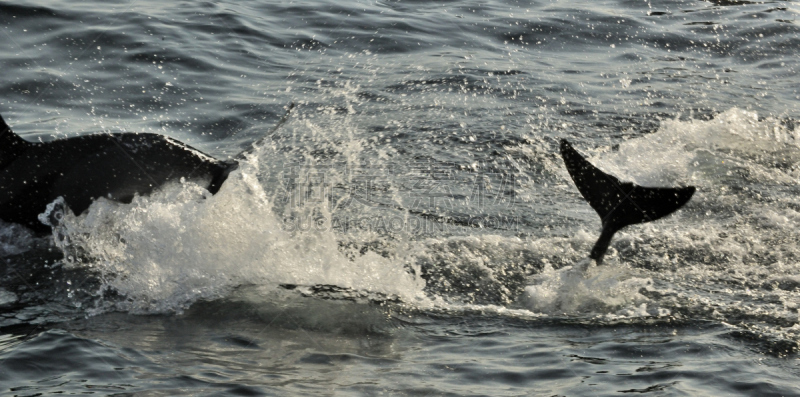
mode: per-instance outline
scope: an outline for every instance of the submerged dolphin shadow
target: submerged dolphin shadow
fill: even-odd
[[[80,214],[87,210],[93,201],[101,197],[128,204],[137,195],[147,195],[169,182],[187,180],[196,182],[215,195],[231,172],[238,168],[238,162],[262,140],[274,133],[287,119],[294,105],[290,103],[285,114],[271,131],[248,149],[228,160],[219,160],[172,138],[152,133],[115,133],[87,135],[45,142],[29,142],[16,135],[0,116],[0,219],[6,222],[21,224],[38,233],[50,232],[50,226],[39,221],[38,215],[60,196],[73,213]]]

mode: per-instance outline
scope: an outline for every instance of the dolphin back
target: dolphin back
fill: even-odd
[[[102,197],[123,203],[130,203],[136,195],[147,195],[169,183],[184,180],[192,181],[206,187],[212,194],[216,193],[237,165],[236,161],[221,161],[178,141],[158,134],[141,133],[92,134],[45,142],[28,142],[16,136],[3,120],[0,124],[0,212],[0,219],[6,222],[22,224],[37,232],[48,232],[50,227],[39,222],[38,215],[52,202],[60,196],[74,214],[81,214],[97,199]]]
[[[31,144],[15,134],[0,115],[0,169],[1,169],[10,163],[22,153],[29,148]]]
[[[644,187],[628,182],[622,182],[617,178],[600,170],[585,159],[565,140],[560,141],[561,154],[569,174],[583,197],[598,214],[603,222],[601,235],[591,252],[590,257],[600,264],[614,234],[625,226],[654,221],[675,212],[689,201],[696,190],[693,186],[673,188],[661,187]]]

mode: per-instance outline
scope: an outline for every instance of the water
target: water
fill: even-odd
[[[165,134],[220,158],[231,157],[266,135],[293,102],[292,117],[257,148],[214,197],[188,180],[125,206],[100,199],[80,218],[68,213],[54,236],[39,237],[18,226],[0,223],[0,394],[19,396],[88,393],[126,395],[603,395],[637,393],[660,395],[798,395],[800,248],[795,239],[800,227],[798,70],[800,35],[796,3],[732,1],[473,2],[261,2],[175,3],[140,0],[124,2],[11,1],[0,4],[0,112],[16,132],[28,140],[49,140],[90,133],[141,131]],[[575,189],[558,155],[557,142],[566,137],[599,168],[644,185],[694,185],[699,189],[689,205],[669,218],[623,230],[616,236],[603,266],[575,274],[598,234],[600,220]]]

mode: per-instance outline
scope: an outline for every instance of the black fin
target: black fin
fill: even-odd
[[[0,115],[0,168],[3,168],[16,158],[20,154],[28,148],[31,144],[15,134]]]
[[[590,257],[600,263],[615,232],[628,225],[653,221],[670,214],[680,208],[690,200],[696,189],[692,186],[680,188],[653,188],[639,186],[629,182],[622,182],[617,178],[598,169],[581,156],[567,141],[562,139],[560,147],[562,156],[568,171],[579,191],[601,218],[603,230],[600,237],[591,251]]]

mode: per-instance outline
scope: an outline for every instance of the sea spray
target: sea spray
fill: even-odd
[[[331,230],[312,229],[292,232],[283,230],[265,190],[256,177],[258,160],[251,159],[232,175],[215,196],[190,181],[169,185],[147,197],[136,197],[130,205],[100,199],[84,214],[78,217],[66,212],[62,218],[56,233],[62,236],[59,245],[72,265],[90,268],[104,281],[103,290],[111,289],[120,297],[110,305],[113,309],[141,313],[180,312],[199,299],[216,299],[226,296],[234,288],[246,285],[310,285],[323,284],[396,296],[410,302],[420,296],[424,282],[407,270],[405,264],[370,252],[350,259],[340,252],[336,237]],[[99,311],[108,310],[108,302],[100,302]]]

